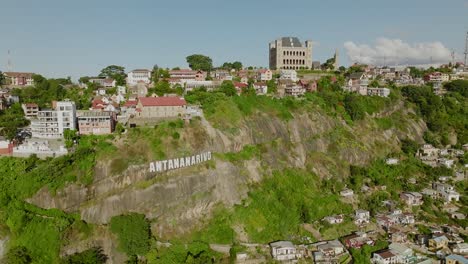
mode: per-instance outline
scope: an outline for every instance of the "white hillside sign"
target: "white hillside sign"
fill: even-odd
[[[149,165],[149,172],[162,172],[175,169],[192,166],[212,159],[212,157],[211,152],[206,152],[204,153],[203,153],[191,156],[172,159],[152,162]]]

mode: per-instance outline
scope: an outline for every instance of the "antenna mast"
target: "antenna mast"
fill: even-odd
[[[465,43],[464,62],[464,67],[467,67],[468,50],[468,33],[467,31]]]
[[[10,72],[12,71],[12,66],[11,55],[10,50],[8,50],[7,63],[7,71]]]

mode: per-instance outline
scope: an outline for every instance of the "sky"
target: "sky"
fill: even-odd
[[[216,66],[228,61],[240,61],[246,66],[268,66],[268,42],[283,36],[298,36],[302,41],[309,40],[314,41],[312,60],[324,61],[332,56],[336,48],[339,52],[339,63],[346,66],[354,62],[381,64],[418,64],[445,62],[451,61],[450,54],[454,49],[457,61],[462,61],[466,33],[468,29],[468,0],[396,0],[388,1],[366,0],[337,0],[333,1],[313,0],[196,0],[161,1],[157,0],[0,0],[0,71],[6,71],[9,56],[13,71],[34,72],[50,78],[72,76],[75,80],[81,76],[95,76],[103,68],[110,64],[123,65],[127,71],[138,68],[151,68],[156,64],[160,67],[188,67],[184,57],[193,54],[202,54],[210,56]]]

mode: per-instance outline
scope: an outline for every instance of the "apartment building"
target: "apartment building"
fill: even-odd
[[[116,117],[115,112],[109,111],[100,111],[85,110],[81,111],[77,111],[77,115],[78,129],[80,134],[85,135],[91,134],[98,135],[109,134],[113,132],[115,127],[115,123]]]
[[[59,102],[53,102],[53,109],[49,110],[44,110],[38,111],[37,115],[37,119],[32,120],[31,124],[32,136],[38,138],[62,138],[64,134],[64,131],[68,129],[72,130],[76,130],[76,107],[74,102],[68,101],[61,101]]]
[[[312,69],[312,41],[308,40],[303,43],[296,37],[283,37],[269,43],[269,69]]]
[[[28,118],[33,118],[37,117],[39,109],[38,105],[34,103],[24,103],[26,104],[22,104],[21,106],[24,112],[25,117]]]

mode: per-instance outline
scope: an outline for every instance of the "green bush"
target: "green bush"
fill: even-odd
[[[149,251],[150,245],[150,235],[151,235],[149,223],[143,214],[132,213],[131,214],[116,216],[112,217],[110,223],[110,229],[113,233],[117,235],[119,242],[119,249],[129,255],[145,255]]]

